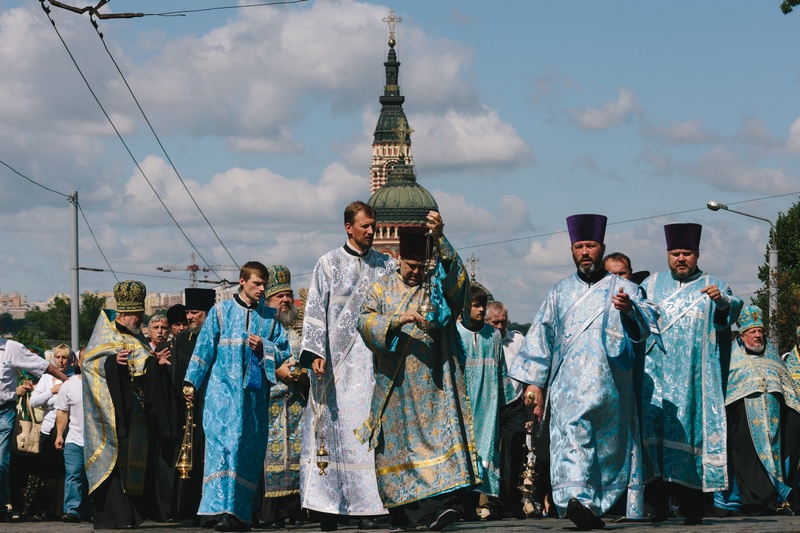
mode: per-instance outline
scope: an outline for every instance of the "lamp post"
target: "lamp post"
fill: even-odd
[[[732,209],[725,205],[712,200],[706,203],[708,208],[713,211],[724,210],[748,217],[764,221],[770,224],[771,229],[770,231],[769,274],[769,309],[770,323],[769,340],[776,349],[779,349],[778,343],[777,326],[778,292],[778,282],[777,278],[778,268],[778,251],[776,245],[776,237],[774,224],[771,220]]]

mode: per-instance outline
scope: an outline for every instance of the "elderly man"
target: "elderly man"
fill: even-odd
[[[752,305],[744,308],[738,320],[739,336],[733,345],[725,399],[727,419],[729,468],[732,473],[732,490],[715,493],[715,504],[723,509],[744,511],[754,515],[793,515],[788,498],[796,485],[798,456],[800,448],[800,400],[790,375],[780,360],[776,348],[767,342],[764,334],[761,308]]]
[[[389,509],[392,531],[403,531],[415,520],[421,520],[428,529],[440,530],[456,521],[465,510],[461,496],[456,489],[469,487],[478,481],[471,427],[472,423],[463,374],[465,358],[455,323],[459,315],[469,318],[471,301],[468,278],[460,258],[442,233],[444,224],[439,214],[432,211],[427,215],[431,236],[425,227],[400,228],[400,268],[374,284],[365,301],[358,322],[358,330],[375,358],[375,388],[368,418],[356,432],[358,439],[374,450],[379,492],[384,505]],[[436,310],[423,315],[419,308],[427,296],[422,284],[429,274],[425,259],[429,239],[438,252],[439,260],[431,276],[430,301],[436,303]]]
[[[506,376],[503,380],[504,401],[500,408],[499,418],[501,435],[500,448],[500,498],[505,514],[509,514],[517,518],[525,518],[519,491],[517,489],[525,456],[525,427],[527,416],[523,398],[525,384]],[[504,361],[506,369],[510,369],[524,340],[524,336],[519,331],[508,330],[508,309],[501,301],[492,301],[487,304],[485,321],[499,331],[501,337]],[[541,498],[545,495],[537,490],[537,497]],[[544,449],[537,445],[540,454]],[[545,462],[541,459],[537,464]]]
[[[568,517],[581,530],[605,527],[602,516],[627,492],[626,516],[638,519],[643,513],[643,489],[641,475],[639,432],[636,418],[632,369],[634,362],[634,344],[644,342],[649,335],[654,314],[635,284],[605,271],[602,266],[606,217],[601,215],[574,215],[567,219],[572,254],[577,270],[575,274],[557,283],[549,292],[530,329],[510,371],[510,377],[529,384],[527,390],[536,396],[534,414],[540,419],[549,417],[552,493],[553,501],[560,515]],[[550,408],[548,413],[543,412],[545,404]]]
[[[375,384],[372,355],[355,328],[364,298],[374,282],[395,269],[393,258],[371,249],[375,230],[375,212],[371,206],[356,200],[347,206],[344,213],[344,225],[348,238],[345,244],[321,257],[314,268],[304,316],[301,351],[301,365],[312,369],[310,392],[304,427],[301,469],[301,494],[303,507],[322,513],[321,526],[322,531],[337,530],[339,514],[360,517],[359,529],[374,529],[380,527],[374,516],[385,514],[376,483],[374,454],[357,440],[352,431],[368,417],[370,400]],[[327,475],[318,475],[313,463],[323,439],[330,456]]]
[[[656,273],[647,278],[642,285],[648,297],[659,305],[661,312],[659,323],[661,343],[651,338],[646,351],[642,406],[642,427],[645,456],[645,472],[650,500],[654,508],[650,521],[659,522],[668,519],[670,494],[678,498],[685,525],[702,524],[705,500],[702,493],[727,489],[726,462],[726,435],[723,390],[723,374],[721,368],[729,359],[731,344],[730,327],[738,317],[742,307],[742,301],[732,295],[730,288],[722,281],[698,268],[699,249],[702,227],[698,224],[669,224],[664,227],[669,271]]]
[[[252,522],[253,505],[262,471],[267,444],[269,388],[276,382],[275,369],[289,357],[289,345],[282,326],[275,318],[275,310],[266,306],[263,301],[264,290],[269,278],[266,266],[252,260],[241,267],[239,280],[240,290],[233,298],[215,305],[202,328],[184,379],[183,393],[191,401],[196,391],[204,391],[203,426],[206,439],[202,497],[197,515],[216,518],[215,531],[249,531],[248,523]]]
[[[13,430],[15,426],[17,398],[16,390],[17,386],[17,375],[19,370],[24,370],[38,378],[47,373],[64,382],[70,379],[52,364],[30,351],[18,342],[0,337],[0,503],[0,522],[6,522],[6,507],[5,503],[9,501],[9,470]]]
[[[300,459],[303,412],[306,406],[308,391],[308,378],[298,365],[301,336],[297,323],[300,311],[295,303],[290,271],[285,265],[269,266],[269,280],[264,293],[266,304],[276,310],[276,318],[284,326],[292,354],[275,372],[279,382],[270,389],[269,412],[269,431],[268,444],[264,466],[264,498],[261,504],[261,520],[268,529],[284,528],[287,519],[297,526],[304,524],[300,502]]]
[[[99,316],[83,357],[84,444],[89,491],[95,511],[94,529],[136,528],[144,519],[163,520],[155,494],[157,460],[159,451],[158,438],[174,429],[169,427],[165,406],[169,392],[163,390],[156,361],[141,332],[146,292],[145,285],[138,281],[128,280],[116,284],[114,288],[116,310],[103,310]]]

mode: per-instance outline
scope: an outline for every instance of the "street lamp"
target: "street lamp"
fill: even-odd
[[[764,221],[770,224],[771,228],[770,235],[769,270],[769,307],[770,325],[769,340],[776,349],[779,349],[778,343],[777,326],[778,290],[778,282],[777,278],[778,268],[778,252],[775,239],[776,239],[775,227],[771,220],[761,217],[731,209],[727,205],[719,203],[715,201],[710,201],[706,203],[708,208],[713,211],[724,210],[748,217]]]

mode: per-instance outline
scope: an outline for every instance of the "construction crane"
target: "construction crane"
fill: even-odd
[[[191,255],[191,264],[185,266],[177,265],[165,266],[157,267],[157,270],[164,272],[181,271],[189,271],[190,279],[190,286],[193,288],[197,288],[198,284],[198,272],[208,272],[212,270],[216,272],[219,271],[239,271],[240,267],[233,265],[215,265],[211,268],[199,266],[196,262],[196,256],[193,252]]]

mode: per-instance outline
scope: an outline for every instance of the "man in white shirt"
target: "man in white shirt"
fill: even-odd
[[[56,398],[56,433],[55,448],[63,451],[66,474],[64,484],[64,513],[61,521],[78,524],[81,520],[81,503],[90,501],[86,497],[88,489],[88,484],[84,466],[84,447],[83,430],[84,424],[81,373],[63,383]]]
[[[41,377],[45,372],[63,381],[67,381],[67,376],[46,360],[31,352],[21,344],[15,341],[0,338],[0,502],[7,502],[9,498],[9,469],[12,434],[15,422],[17,397],[16,392],[18,370],[24,370],[37,377]],[[0,505],[0,522],[6,522],[6,505]]]

